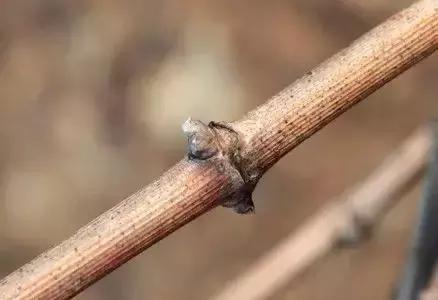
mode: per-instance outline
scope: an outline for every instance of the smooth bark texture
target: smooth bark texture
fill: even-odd
[[[226,198],[234,197],[250,190],[265,171],[289,151],[350,107],[437,49],[438,45],[438,0],[423,0],[393,17],[367,34],[347,48],[272,98],[269,102],[250,113],[240,121],[231,123],[229,127],[236,132],[236,136],[222,129],[216,131],[222,143],[220,155],[204,160],[183,160],[156,181],[128,198],[81,229],[71,238],[43,254],[5,278],[0,283],[0,299],[65,299],[73,296],[170,233],[222,202]]]
[[[213,300],[257,300],[268,299],[280,288],[341,243],[352,238],[356,244],[363,236],[362,226],[368,227],[374,225],[385,212],[390,207],[396,202],[400,193],[406,189],[408,184],[413,182],[424,169],[426,164],[428,152],[431,146],[431,135],[429,130],[424,128],[419,130],[390,155],[365,181],[348,191],[338,199],[329,202],[328,206],[322,209],[277,246],[255,263],[239,277],[231,281]]]

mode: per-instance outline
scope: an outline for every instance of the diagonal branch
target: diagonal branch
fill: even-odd
[[[188,222],[226,200],[226,205],[234,207],[237,211],[244,212],[251,209],[250,194],[258,180],[268,168],[304,140],[352,106],[416,63],[435,51],[438,46],[438,0],[422,0],[388,20],[275,96],[270,101],[251,112],[241,120],[224,126],[209,126],[210,131],[197,132],[188,134],[199,134],[200,139],[190,139],[202,143],[191,145],[190,150],[195,156],[193,160],[184,159],[154,182],[128,198],[81,229],[72,237],[43,254],[0,281],[0,299],[64,299],[72,297],[130,259]],[[210,145],[211,134],[216,138]]]

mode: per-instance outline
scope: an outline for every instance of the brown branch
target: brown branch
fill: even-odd
[[[380,217],[397,200],[399,193],[405,189],[407,184],[411,183],[424,168],[427,160],[427,154],[431,144],[430,131],[422,128],[407,140],[378,167],[365,181],[330,204],[312,217],[301,227],[259,260],[239,277],[233,281],[213,299],[218,300],[229,300],[234,299],[247,300],[266,299],[274,293],[286,283],[346,239],[352,238],[357,242],[363,235],[362,226],[368,227],[376,223]]]
[[[239,121],[223,126],[214,125],[201,132],[193,133],[199,137],[192,139],[191,153],[196,155],[194,160],[184,159],[154,182],[128,198],[81,229],[72,237],[61,244],[41,255],[0,282],[0,299],[65,299],[73,296],[175,230],[227,199],[226,204],[241,212],[251,209],[250,193],[261,175],[279,159],[304,140],[356,103],[437,49],[438,45],[438,32],[437,0],[423,0],[391,18],[324,63]],[[207,143],[214,135],[213,146]]]

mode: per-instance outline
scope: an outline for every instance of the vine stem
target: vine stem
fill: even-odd
[[[248,174],[248,178],[257,179],[277,161],[300,143],[352,106],[436,50],[438,46],[438,0],[422,0],[392,17],[319,66],[272,98],[268,102],[249,113],[240,120],[230,124],[231,128],[239,134],[240,173]],[[242,190],[242,180],[232,169],[229,173],[214,162],[183,159],[158,179],[86,225],[70,238],[44,253],[5,278],[0,283],[0,299],[67,299],[72,297],[175,230],[221,203],[226,199]]]

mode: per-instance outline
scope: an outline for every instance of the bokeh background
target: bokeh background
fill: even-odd
[[[60,1],[56,0],[2,0],[0,12],[0,277],[5,276],[46,249],[68,237],[83,225],[159,175],[185,154],[185,141],[179,126],[189,116],[203,120],[234,120],[256,106],[393,13],[408,5],[412,1],[306,0],[175,1],[127,0],[123,1],[93,0]],[[256,215],[239,216],[224,208],[217,208],[173,234],[79,295],[76,299],[208,299],[295,228],[322,205],[367,176],[395,146],[415,129],[438,113],[437,91],[438,59],[436,54],[401,76],[332,123],[279,162],[261,181],[255,193]],[[354,249],[334,251],[279,291],[272,299],[387,299],[402,265],[421,188],[420,183],[402,199],[383,222],[371,240]]]

